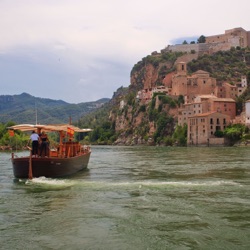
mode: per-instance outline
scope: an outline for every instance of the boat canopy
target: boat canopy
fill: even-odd
[[[13,130],[28,131],[37,130],[41,130],[47,132],[51,132],[55,131],[60,132],[62,131],[67,132],[69,128],[73,130],[75,132],[89,132],[93,130],[91,129],[81,129],[73,125],[69,124],[57,124],[43,125],[39,124],[35,125],[31,124],[18,124],[20,125],[16,125],[9,127],[8,128],[8,129]]]

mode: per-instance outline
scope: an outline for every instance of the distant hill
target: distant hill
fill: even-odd
[[[23,93],[19,95],[0,95],[0,122],[5,123],[9,121],[13,121],[16,123],[37,123],[45,124],[54,123],[68,123],[71,116],[72,122],[76,121],[85,115],[99,108],[104,104],[109,101],[109,98],[104,98],[93,102],[89,102],[76,104],[71,104],[61,100],[51,100],[53,99],[35,97],[27,93]]]

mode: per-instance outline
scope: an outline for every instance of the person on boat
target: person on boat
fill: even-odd
[[[41,157],[44,150],[45,152],[45,156],[47,156],[47,152],[49,141],[47,134],[45,134],[44,130],[40,136],[41,146],[40,151],[40,155]]]
[[[30,141],[32,141],[32,153],[33,157],[35,155],[37,158],[38,154],[39,139],[39,135],[34,131],[33,130],[27,145],[29,145]]]

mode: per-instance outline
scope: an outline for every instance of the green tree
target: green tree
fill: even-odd
[[[178,146],[186,146],[187,144],[187,126],[185,123],[184,126],[177,125],[174,132],[172,137],[175,142]]]
[[[247,132],[246,131],[246,127],[244,125],[240,124],[235,124],[230,126],[229,125],[226,129],[225,127],[224,133],[225,137],[229,140],[229,144],[232,145],[234,144],[242,138],[243,133]]]
[[[179,95],[178,98],[177,102],[178,104],[179,107],[180,105],[185,103],[184,96],[183,95]]]
[[[18,130],[14,132],[14,136],[10,136],[9,134],[8,127],[15,125],[15,123],[11,121],[4,124],[0,124],[0,145],[4,146],[8,146],[13,148],[14,149],[21,149],[26,145],[28,140],[29,140],[29,136],[26,134]]]
[[[197,43],[205,43],[206,39],[207,38],[203,35],[202,35],[197,39]]]

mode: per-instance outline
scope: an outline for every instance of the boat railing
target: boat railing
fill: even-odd
[[[63,142],[62,146],[61,144],[62,149],[60,151],[60,145],[58,148],[50,149],[50,157],[57,157],[68,158],[83,154],[89,153],[90,151],[90,147],[88,146],[82,145],[78,142],[69,141],[67,142]],[[61,151],[61,155],[60,153]]]

